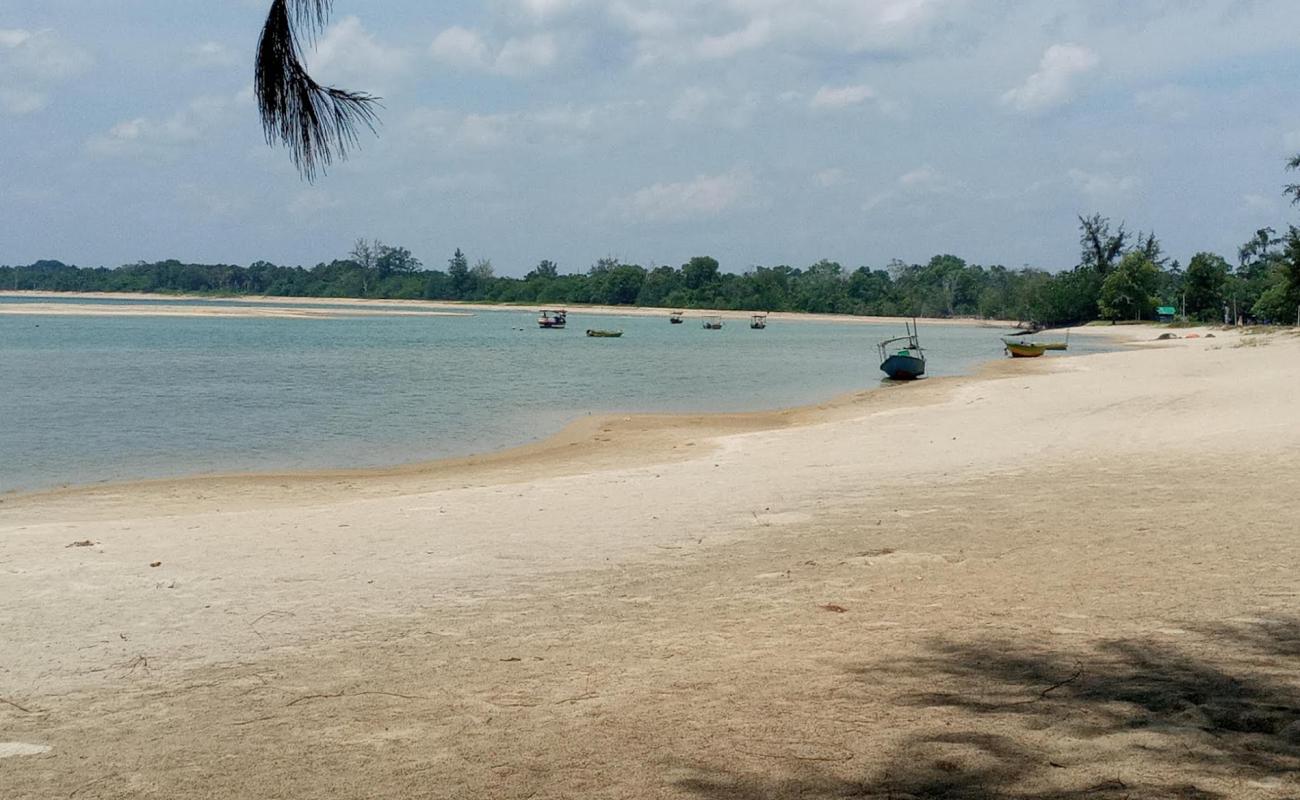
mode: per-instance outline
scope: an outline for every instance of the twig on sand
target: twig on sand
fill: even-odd
[[[1048,687],[1039,692],[1038,696],[1027,700],[1018,701],[993,705],[989,708],[1002,708],[1032,704],[1046,699],[1050,693],[1074,682],[1082,676],[1082,668],[1080,665],[1071,676]]]
[[[333,699],[349,697],[368,696],[374,695],[391,697],[409,700],[430,700],[431,698],[420,696],[413,696],[383,691],[362,691],[358,692],[344,692],[306,695],[295,699],[287,703],[286,707],[291,707],[300,703],[318,699]]]
[[[835,755],[811,756],[804,756],[786,753],[757,752],[736,748],[737,752],[756,757],[807,762],[843,762],[852,761],[857,755],[847,750]],[[817,743],[789,743],[796,745]]]
[[[275,716],[264,716],[253,719],[232,723],[236,727],[254,724],[259,722],[268,721],[275,719]]]
[[[0,703],[10,706],[24,713],[29,714],[36,713],[31,710],[13,701],[3,697],[0,697]]]

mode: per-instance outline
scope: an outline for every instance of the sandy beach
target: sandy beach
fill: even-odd
[[[210,315],[308,317],[421,314],[465,315],[481,311],[499,311],[533,314],[545,305],[516,305],[392,299],[247,296],[221,297],[137,293],[0,291],[0,298],[45,299],[46,303],[0,304],[0,314],[51,314],[138,315],[142,314],[204,316]],[[768,315],[771,321],[833,322],[856,324],[898,324],[901,318],[792,312],[773,312]],[[584,315],[605,316],[666,317],[673,309],[665,308],[571,304],[566,307],[574,317]],[[924,318],[918,321],[926,325],[981,325],[993,328],[1015,327],[1017,322],[955,318]],[[768,312],[752,310],[691,309],[684,312],[688,320],[715,314],[729,320],[748,320],[752,314]],[[273,310],[224,307],[212,304],[224,301],[264,305]],[[61,299],[76,299],[82,301],[111,300],[115,303],[72,305],[56,302]],[[172,298],[184,302],[170,308],[156,302]],[[132,305],[121,301],[147,300],[153,303]],[[319,306],[349,306],[346,310]],[[40,311],[30,310],[35,306],[42,307]]]
[[[1300,538],[1300,335],[1229,332],[1157,343],[1150,328],[1098,330],[1146,341],[1121,353],[992,363],[979,374],[861,393],[823,406],[765,414],[589,419],[547,442],[496,455],[390,470],[162,481],[4,497],[0,503],[0,780],[5,798],[705,798],[1276,798],[1300,796]]]

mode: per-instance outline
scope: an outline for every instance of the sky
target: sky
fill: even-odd
[[[381,125],[350,158],[311,185],[300,179],[285,150],[266,146],[251,93],[253,52],[269,0],[0,0],[0,264],[53,258],[90,267],[174,258],[193,262],[313,264],[344,256],[359,236],[407,247],[428,266],[442,267],[457,247],[504,275],[522,275],[543,258],[579,272],[604,256],[652,267],[712,254],[728,270],[831,259],[853,268],[952,253],[975,263],[1064,269],[1078,262],[1078,215],[1098,213],[1157,234],[1175,259],[1208,249],[1229,257],[1261,226],[1283,227],[1300,215],[1282,196],[1286,158],[1300,150],[1300,3],[1295,0],[482,0],[335,0],[329,26],[307,50],[317,80],[382,96]]]

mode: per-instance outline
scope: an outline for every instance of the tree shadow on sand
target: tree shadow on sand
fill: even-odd
[[[924,656],[906,661],[850,668],[848,678],[875,697],[887,696],[925,720],[902,732],[885,756],[860,753],[874,764],[861,779],[821,765],[803,765],[778,778],[704,766],[676,784],[682,790],[712,800],[774,800],[778,798],[961,798],[979,800],[1239,797],[1254,794],[1277,797],[1300,796],[1300,697],[1295,678],[1300,653],[1300,621],[1223,626],[1191,633],[1177,646],[1148,639],[1113,640],[1077,649],[1039,647],[1005,639],[934,643]],[[934,689],[915,693],[917,683]]]

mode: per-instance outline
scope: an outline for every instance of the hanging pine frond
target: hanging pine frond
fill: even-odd
[[[312,39],[324,29],[331,9],[331,0],[273,0],[258,46],[255,68],[255,92],[268,145],[279,143],[289,148],[291,157],[305,180],[311,182],[337,159],[346,159],[349,150],[358,145],[358,134],[363,127],[374,133],[379,98],[366,94],[320,85],[308,73],[303,63],[299,32]]]

